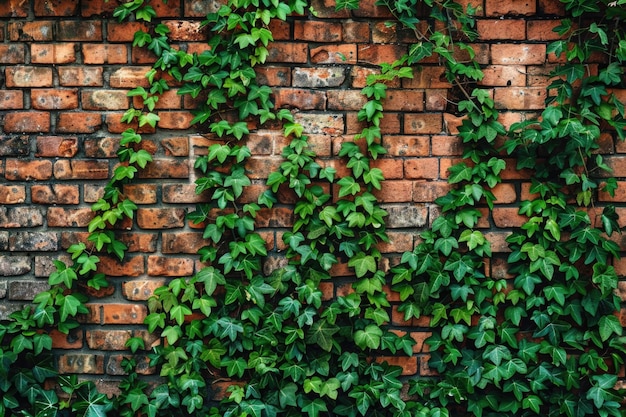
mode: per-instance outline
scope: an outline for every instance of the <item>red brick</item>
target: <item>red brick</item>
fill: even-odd
[[[371,37],[371,42],[376,44],[385,43],[398,43],[398,28],[396,23],[384,22],[378,22],[373,25]]]
[[[545,100],[547,96],[547,92],[545,88],[538,87],[518,88],[511,87],[507,88],[494,88],[494,99],[496,108],[500,109],[515,110],[539,110],[545,108]]]
[[[92,158],[115,158],[119,149],[120,141],[119,137],[105,137],[101,138],[89,138],[84,141],[84,148],[85,156]]]
[[[118,235],[120,240],[127,245],[129,252],[134,252],[151,253],[156,252],[156,250],[158,235],[150,233],[128,233],[122,232]]]
[[[48,160],[32,160],[10,159],[5,160],[5,178],[10,181],[46,180],[52,178],[52,162]]]
[[[441,113],[421,113],[419,114],[413,113],[411,114],[406,114],[404,122],[404,132],[407,134],[437,134],[443,132],[443,121]]]
[[[374,18],[391,18],[392,15],[388,8],[380,5],[374,0],[363,0],[359,2],[359,8],[352,11],[354,16],[371,19]]]
[[[154,2],[152,5],[156,12],[157,17],[161,18],[166,17],[178,17],[182,8],[181,5],[181,0],[169,0],[166,2]]]
[[[504,228],[519,227],[527,221],[526,217],[518,213],[518,208],[512,207],[500,207],[493,210],[492,216],[495,226],[500,228]]]
[[[358,47],[358,62],[361,64],[368,64],[379,65],[383,63],[390,63],[399,59],[408,52],[405,46],[395,45],[367,44],[369,45],[359,44]]]
[[[24,104],[23,91],[19,90],[0,90],[0,110],[9,110],[24,109]]]
[[[124,195],[136,204],[153,204],[157,202],[157,186],[154,184],[126,184],[123,188]],[[174,202],[180,202],[179,200]]]
[[[35,133],[48,132],[50,129],[50,115],[45,112],[40,112],[33,111],[29,112],[15,112],[9,113],[4,116],[4,131],[8,133]]]
[[[402,79],[402,88],[427,88],[446,89],[452,87],[445,77],[445,68],[441,66],[422,66],[417,69],[415,69],[413,78],[408,78]]]
[[[388,155],[397,157],[410,156],[428,156],[430,149],[430,140],[428,136],[399,136],[387,135],[383,137],[383,146],[387,149]]]
[[[343,27],[343,41],[347,43],[369,42],[371,37],[370,34],[370,27],[368,22],[363,22],[347,21],[342,23]]]
[[[318,42],[341,42],[343,37],[342,29],[342,25],[338,23],[323,21],[304,21],[298,20],[294,22],[294,40],[301,41],[299,40]]]
[[[268,49],[269,54],[267,60],[268,63],[276,62],[297,63],[306,63],[308,59],[307,49],[308,51],[308,44],[304,43],[276,42],[269,44]]]
[[[317,64],[356,64],[357,60],[357,46],[353,44],[341,44],[339,45],[328,45],[312,48],[310,52],[310,58],[312,63]]]
[[[100,113],[76,112],[67,112],[59,114],[57,122],[57,133],[92,133],[100,129],[102,122]]]
[[[413,189],[412,194],[413,201],[418,202],[434,202],[438,198],[443,196],[447,194],[451,187],[447,182],[443,181],[415,181]]]
[[[409,158],[404,161],[405,178],[410,179],[437,179],[439,176],[439,158]]]
[[[102,0],[80,0],[81,8],[81,15],[84,17],[90,17],[95,15],[102,16],[110,16],[118,5],[120,1]]]
[[[511,65],[538,65],[543,64],[546,60],[546,44],[495,44],[491,46],[492,62],[494,64]]]
[[[109,276],[118,277],[136,277],[145,273],[144,261],[144,257],[140,255],[135,256],[126,256],[124,261],[120,262],[117,258],[112,258],[108,256],[100,256],[100,262],[98,265],[98,272],[102,272]]]
[[[72,43],[54,43],[50,44],[31,44],[31,62],[34,64],[66,64],[76,62],[76,44]]]
[[[83,64],[125,64],[128,59],[128,53],[126,45],[116,44],[82,44]]]
[[[367,98],[358,90],[330,90],[325,93],[328,97],[328,104],[327,106],[328,110],[338,110],[359,111],[367,102]],[[320,95],[322,92],[318,92]]]
[[[8,27],[8,33],[10,41],[27,41],[48,42],[53,40],[53,21],[39,21],[33,22],[17,21],[15,22],[9,22]]]
[[[493,86],[504,87],[513,86],[522,87],[526,85],[526,67],[521,65],[490,65],[483,69],[484,78],[480,82],[481,85],[488,86]]]
[[[151,70],[151,67],[142,66],[140,67],[123,67],[113,72],[110,77],[110,86],[113,88],[134,88],[140,86],[148,88],[149,84],[146,74]]]
[[[86,227],[94,216],[94,212],[89,208],[72,209],[57,207],[52,207],[47,210],[48,227],[61,227],[65,228],[74,227]]]
[[[103,85],[103,69],[100,67],[91,67],[69,66],[63,66],[58,68],[59,80],[59,84],[62,86],[73,86],[94,87]]]
[[[531,15],[536,13],[536,0],[486,0],[485,11],[487,16],[521,15]]]
[[[194,272],[194,263],[193,259],[187,258],[181,258],[165,257],[153,255],[148,257],[148,265],[147,270],[149,276],[159,276],[180,277],[191,276]]]
[[[390,203],[393,202],[407,202],[412,201],[413,195],[413,181],[395,180],[385,181],[382,190],[376,190],[374,194],[380,202]]]
[[[158,122],[158,127],[164,129],[168,129],[183,130],[187,129],[191,127],[191,122],[195,116],[191,112],[183,111],[161,111],[157,113],[160,119]]]
[[[57,40],[62,41],[102,41],[102,21],[67,20],[58,22],[56,37]]]
[[[554,15],[563,16],[565,13],[565,4],[560,2],[556,2],[552,0],[538,0],[538,11],[543,14],[548,15]]]
[[[0,17],[27,17],[30,9],[28,0],[8,0],[0,2]]]
[[[31,104],[34,109],[43,110],[61,110],[76,109],[78,106],[78,94],[76,89],[33,89],[31,92]]]
[[[107,179],[109,174],[109,166],[108,161],[90,160],[65,160],[59,160],[54,163],[54,175],[56,179],[62,180],[85,179]]]
[[[143,127],[138,127],[138,123],[136,120],[130,123],[122,122],[123,113],[106,113],[106,123],[108,131],[113,134],[120,134],[127,130],[127,129],[132,128],[139,134],[153,133],[157,130],[146,123]]]
[[[74,353],[69,354],[61,354],[58,358],[58,372],[64,374],[104,374],[104,355],[98,354]]]
[[[181,109],[181,101],[183,96],[179,95],[177,89],[166,90],[162,95],[158,95],[158,101],[156,102],[155,109],[168,109],[177,110]],[[142,98],[136,95],[133,99],[133,107],[140,109],[144,107],[144,103]],[[194,109],[199,107],[195,104],[190,107]],[[186,99],[190,96],[185,96]]]
[[[149,280],[139,280],[127,281],[122,284],[122,292],[125,298],[131,301],[144,301],[153,295],[155,289],[165,285],[166,281],[163,279],[151,279]]]
[[[148,24],[141,22],[124,22],[120,23],[111,21],[107,23],[107,40],[110,42],[117,42],[132,43],[135,33],[141,30],[145,32],[149,32]]]
[[[162,199],[164,203],[198,203],[210,201],[210,196],[207,192],[199,194],[195,193],[196,185],[194,184],[164,184],[162,191]]]
[[[131,60],[130,62],[134,65],[139,65],[154,64],[157,60],[157,56],[151,51],[145,48],[135,47],[131,47]]]
[[[24,186],[14,185],[5,186],[0,184],[0,204],[18,204],[24,202],[26,197],[26,190]]]
[[[167,254],[185,253],[186,254],[196,254],[198,250],[207,245],[209,241],[202,238],[202,233],[184,232],[172,233],[168,232],[166,233],[162,233],[162,253]]]
[[[297,108],[301,110],[324,110],[326,106],[326,93],[322,91],[291,88],[278,88],[274,90],[275,102],[276,108]]]
[[[484,41],[491,40],[522,40],[526,39],[526,24],[525,20],[519,19],[479,19],[477,22],[477,30],[479,34],[479,38]]]
[[[256,73],[258,82],[263,85],[267,85],[271,87],[290,86],[291,84],[291,70],[287,67],[264,66],[255,68]]]
[[[137,212],[137,222],[140,228],[145,229],[166,229],[183,227],[185,223],[185,209],[154,208],[140,208]]]
[[[0,64],[21,64],[25,63],[25,48],[23,44],[0,44]]]
[[[378,158],[380,159],[373,160],[370,164],[372,168],[379,168],[383,172],[385,179],[393,180],[394,179],[402,179],[404,172],[403,161],[399,159],[391,158]]]
[[[139,174],[139,178],[189,178],[189,165],[188,161],[180,160],[154,159],[151,163],[147,165],[145,169],[140,170]]]
[[[101,304],[103,324],[143,324],[145,318],[147,314],[147,306],[140,304],[110,304]]]
[[[527,39],[530,41],[548,41],[557,40],[562,38],[558,33],[553,30],[562,23],[560,20],[531,20],[527,22]]]
[[[51,87],[53,84],[52,68],[43,67],[21,66],[16,66],[14,67],[10,67],[6,69],[6,87],[10,88],[19,87]]]
[[[55,349],[78,349],[82,348],[83,344],[83,333],[82,329],[75,329],[66,334],[54,329],[48,333],[52,340],[52,347]]]
[[[48,0],[46,1],[39,1],[35,2],[34,10],[35,16],[57,16],[64,17],[75,16],[77,15],[79,3],[74,0]]]
[[[64,205],[69,204],[75,205],[79,204],[79,189],[77,185],[51,184],[53,185],[31,185],[31,199],[34,204],[43,204],[45,205],[60,204]]]
[[[308,134],[320,134],[335,135],[343,133],[345,129],[345,123],[342,114],[334,113],[314,114],[301,112],[294,115],[294,120],[304,126],[304,131]]]
[[[420,90],[402,89],[404,90],[387,90],[387,97],[382,105],[386,111],[420,112],[424,110],[424,92]]]

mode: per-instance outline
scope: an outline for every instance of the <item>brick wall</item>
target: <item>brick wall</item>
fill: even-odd
[[[91,218],[90,205],[98,199],[114,165],[120,133],[127,128],[119,119],[132,102],[125,93],[139,85],[148,85],[144,77],[154,57],[131,46],[133,33],[144,24],[115,22],[111,17],[116,0],[7,0],[0,3],[0,283],[0,319],[45,288],[54,259],[67,258],[64,249],[86,237],[85,227]],[[94,294],[83,327],[68,335],[54,334],[61,372],[87,373],[109,382],[122,373],[120,363],[125,339],[136,334],[151,339],[141,324],[146,314],[145,299],[169,277],[190,276],[200,267],[194,253],[203,245],[201,234],[185,221],[185,213],[204,197],[194,194],[193,157],[209,142],[190,127],[192,102],[175,94],[175,88],[158,102],[158,129],[144,129],[144,146],[156,160],[124,191],[139,207],[135,222],[126,224],[120,235],[131,249],[124,264],[104,256],[99,268],[109,276],[113,286]],[[276,42],[270,46],[269,63],[257,71],[261,80],[274,88],[276,106],[297,109],[296,117],[309,135],[317,153],[341,170],[340,163],[332,158],[342,143],[362,128],[356,117],[364,98],[358,93],[377,64],[398,59],[407,49],[410,36],[385,23],[390,16],[371,0],[363,0],[360,10],[335,12],[333,2],[313,0],[316,17],[301,16],[272,27]],[[388,155],[376,162],[388,178],[378,197],[390,214],[388,224],[391,241],[381,248],[390,258],[413,247],[419,231],[431,222],[438,211],[432,202],[447,191],[447,168],[461,157],[460,142],[454,135],[459,119],[447,111],[450,86],[436,62],[427,62],[412,78],[391,85],[382,127]],[[556,62],[546,55],[546,44],[556,36],[552,31],[563,12],[557,0],[480,0],[479,39],[474,46],[486,75],[481,85],[491,90],[505,126],[533,115],[543,106],[549,71]],[[165,4],[154,0],[159,20],[171,27],[173,40],[189,51],[202,51],[204,34],[197,29],[204,15],[216,5],[209,0],[170,0]],[[523,222],[512,202],[529,195],[524,176],[510,169],[494,191],[498,199],[493,215],[481,221],[496,253],[504,251],[506,230]],[[248,166],[254,184],[250,195],[263,186],[263,181],[280,163],[285,140],[278,131],[255,131],[246,142],[255,153]],[[293,222],[288,206],[262,212],[257,222],[271,250],[284,250],[281,235]],[[404,359],[405,374],[428,373],[423,343],[428,331],[415,331],[416,357]],[[608,138],[603,146],[618,177],[626,177],[626,146]],[[505,275],[503,257],[495,256],[490,265],[492,275]],[[329,297],[343,288],[327,283],[323,286]],[[401,314],[394,310],[393,324],[404,325]],[[621,274],[626,274],[626,260],[615,265]],[[626,300],[626,282],[621,283],[622,300]],[[624,192],[618,190],[618,200],[626,200]],[[622,312],[622,324],[626,325],[626,313]],[[410,323],[423,329],[426,323]]]

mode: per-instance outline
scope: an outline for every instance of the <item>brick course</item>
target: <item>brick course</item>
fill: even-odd
[[[85,227],[93,214],[89,207],[103,195],[103,186],[115,168],[120,133],[130,127],[120,121],[126,108],[144,106],[139,97],[128,98],[128,90],[149,85],[145,76],[155,59],[152,54],[131,46],[136,30],[150,31],[148,23],[118,22],[111,16],[117,2],[100,0],[0,1],[0,304],[0,319],[45,288],[53,259],[69,259],[64,249],[87,238]],[[155,340],[140,326],[147,313],[144,301],[171,277],[190,276],[200,268],[195,252],[207,243],[200,228],[187,220],[184,215],[210,196],[195,193],[193,161],[213,139],[201,136],[190,125],[193,107],[200,101],[177,95],[177,84],[156,105],[160,120],[157,127],[143,126],[144,148],[154,156],[154,162],[137,174],[135,182],[124,187],[124,194],[140,207],[134,220],[117,225],[120,239],[130,247],[124,262],[104,255],[97,268],[112,278],[112,286],[91,300],[89,314],[82,318],[88,330],[78,329],[65,336],[53,331],[53,346],[63,352],[58,357],[58,371],[94,375],[122,375],[120,365],[127,338],[141,336],[150,344]],[[296,121],[302,124],[322,164],[345,172],[345,164],[335,159],[340,145],[365,126],[356,115],[366,100],[360,92],[370,75],[381,72],[376,64],[394,61],[408,50],[411,36],[386,23],[392,16],[373,0],[362,1],[358,11],[336,11],[332,2],[315,0],[315,17],[302,16],[270,24],[276,42],[270,44],[267,64],[256,67],[258,81],[273,87],[275,107],[294,109]],[[390,260],[417,244],[419,234],[439,213],[433,202],[449,190],[447,169],[462,156],[461,141],[455,135],[462,120],[454,111],[451,87],[436,56],[424,60],[412,77],[388,83],[385,118],[381,121],[382,143],[388,153],[375,162],[389,180],[375,194],[389,214],[387,222],[390,240],[379,248]],[[557,61],[546,57],[546,45],[559,37],[552,31],[565,13],[558,0],[485,0],[476,17],[480,37],[473,46],[485,74],[479,85],[490,90],[505,126],[532,116],[543,108],[550,73]],[[496,254],[506,253],[506,230],[524,222],[513,203],[530,195],[527,174],[514,171],[515,160],[508,160],[502,183],[492,190],[497,199],[495,211],[480,223]],[[158,21],[172,30],[171,37],[189,52],[202,52],[207,31],[200,27],[206,13],[216,11],[218,1],[170,0],[165,4],[154,0]],[[265,190],[264,179],[281,164],[280,153],[288,142],[274,129],[255,131],[246,142],[254,154],[247,167],[254,184],[242,194],[241,202],[252,202]],[[404,367],[404,374],[432,375],[427,363],[428,317],[406,323],[397,308],[398,299],[392,296],[391,323],[400,335],[407,331],[417,341],[412,358],[385,358]],[[260,212],[256,223],[269,251],[285,251],[282,235],[294,222],[292,211],[284,205]],[[606,160],[621,178],[615,198],[601,193],[601,201],[626,202],[626,146],[607,133],[602,139],[602,151],[613,154]],[[349,286],[326,281],[323,286],[325,300],[350,290]],[[489,265],[493,276],[507,278],[503,260],[495,257]],[[293,204],[294,194],[281,190],[278,197],[281,204]],[[343,263],[331,271],[338,276],[351,276],[349,268]],[[619,274],[626,275],[626,260],[615,262]],[[619,283],[618,294],[626,302],[626,282]],[[264,264],[267,271],[275,267],[276,255]],[[589,72],[597,75],[598,65],[589,65]],[[614,93],[626,101],[625,89]],[[146,365],[139,373],[154,372]],[[455,52],[459,59],[468,58],[460,51]]]

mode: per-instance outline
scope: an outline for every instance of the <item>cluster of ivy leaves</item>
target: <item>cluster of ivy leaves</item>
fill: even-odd
[[[66,332],[77,326],[74,316],[85,312],[85,297],[73,290],[79,280],[96,289],[107,284],[104,275],[95,273],[100,253],[107,252],[122,259],[126,248],[110,228],[123,218],[134,216],[135,205],[124,197],[120,188],[151,160],[139,146],[142,137],[131,128],[123,134],[119,154],[121,162],[95,208],[88,243],[70,247],[71,265],[59,261],[50,279],[52,289],[37,296],[34,307],[14,313],[12,322],[0,328],[2,414],[52,417],[66,411],[90,417],[99,417],[113,411],[126,417],[199,414],[215,416],[336,415],[446,416],[456,412],[484,416],[520,415],[623,416],[620,393],[614,388],[625,351],[621,325],[614,314],[620,307],[614,292],[618,279],[609,261],[620,253],[610,236],[620,229],[614,207],[597,201],[599,191],[611,195],[617,185],[598,150],[601,131],[610,130],[624,140],[624,106],[610,91],[623,86],[626,51],[624,0],[599,4],[586,0],[562,0],[573,20],[564,19],[558,30],[564,38],[548,46],[564,62],[555,69],[549,104],[539,120],[515,125],[508,132],[501,124],[488,90],[467,88],[483,76],[477,63],[456,60],[458,47],[474,58],[471,48],[459,40],[476,40],[472,7],[465,9],[450,0],[383,2],[405,27],[417,31],[421,3],[428,7],[430,19],[449,29],[417,33],[420,39],[400,61],[382,66],[379,74],[370,76],[363,91],[367,101],[357,116],[368,126],[338,152],[349,173],[342,178],[318,160],[303,131],[288,111],[274,109],[269,88],[258,84],[254,67],[266,60],[272,35],[267,28],[271,20],[307,12],[305,1],[231,0],[203,22],[211,34],[206,51],[193,55],[171,45],[165,24],[135,34],[134,45],[147,48],[158,57],[148,76],[150,87],[133,89],[129,95],[142,97],[145,108],[128,110],[124,121],[156,127],[158,116],[152,112],[160,95],[170,87],[160,75],[165,72],[184,85],[179,91],[203,102],[193,120],[215,135],[206,155],[197,159],[197,191],[211,196],[188,217],[201,228],[209,244],[198,254],[207,266],[190,278],[177,278],[158,290],[149,301],[148,330],[160,333],[165,341],[148,356],[164,381],[154,386],[140,379],[135,370],[138,356],[123,361],[127,374],[115,400],[98,393],[93,384],[62,376],[57,378],[64,397],[42,386],[53,375],[50,337],[39,330],[55,327]],[[449,170],[454,190],[437,201],[443,213],[422,236],[423,241],[388,273],[376,244],[386,241],[385,212],[373,194],[384,186],[382,172],[371,163],[386,152],[380,143],[387,81],[412,76],[412,66],[437,53],[461,96],[457,111],[467,116],[458,131],[465,145],[464,161]],[[533,170],[530,200],[521,203],[519,212],[529,220],[508,237],[510,279],[494,278],[485,273],[486,260],[493,257],[489,241],[478,226],[483,206],[493,210],[493,187],[500,182],[506,154],[514,156],[520,169]],[[389,329],[388,284],[399,293],[405,318],[431,316],[430,366],[441,374],[435,380],[411,380],[408,393],[401,369],[384,361],[390,355],[412,355],[413,340],[404,332]],[[289,141],[280,170],[272,174],[256,202],[240,201],[251,181],[244,169],[252,151],[245,145],[250,125],[280,122]],[[269,251],[256,226],[257,215],[284,203],[280,196],[295,194],[293,229],[284,233],[286,266],[267,272],[262,268]],[[115,17],[151,20],[156,12],[143,0],[134,0],[115,9]],[[354,273],[348,290],[328,296],[333,268],[347,266]],[[598,74],[586,73],[591,55],[607,52]],[[126,345],[133,354],[145,348],[142,339],[132,337]],[[223,381],[229,386],[220,403],[212,400]],[[356,8],[357,1],[338,3],[339,7]]]

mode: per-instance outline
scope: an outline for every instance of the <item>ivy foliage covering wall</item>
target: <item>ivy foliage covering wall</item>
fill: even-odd
[[[362,90],[367,101],[357,115],[366,127],[340,150],[348,174],[339,178],[334,168],[320,165],[304,131],[289,111],[273,109],[271,88],[258,84],[254,67],[267,59],[271,20],[308,12],[305,0],[231,0],[205,19],[210,34],[206,51],[193,55],[171,46],[166,25],[157,24],[135,34],[134,45],[148,49],[158,57],[147,77],[151,86],[134,88],[129,95],[142,98],[144,108],[128,110],[123,120],[154,127],[159,117],[153,112],[161,94],[169,88],[163,73],[184,84],[179,93],[204,100],[193,121],[219,138],[196,163],[198,193],[208,192],[212,198],[188,216],[212,243],[198,253],[207,266],[191,278],[173,279],[149,300],[148,331],[160,333],[164,341],[146,356],[162,377],[162,383],[150,385],[135,373],[139,354],[123,361],[127,374],[115,399],[97,392],[94,384],[54,372],[49,328],[66,332],[79,325],[75,317],[86,312],[86,297],[74,289],[79,281],[97,289],[108,284],[103,274],[96,274],[99,253],[109,253],[123,260],[126,248],[111,228],[137,209],[120,191],[152,157],[139,146],[142,136],[130,128],[122,135],[119,166],[95,206],[87,243],[70,246],[71,264],[56,261],[56,270],[49,278],[51,289],[38,295],[33,305],[13,314],[11,322],[0,326],[0,415],[149,416],[366,416],[624,416],[623,394],[615,388],[626,353],[626,341],[618,318],[617,277],[610,261],[622,251],[612,238],[620,229],[614,206],[596,203],[598,192],[612,194],[618,185],[598,149],[602,131],[625,140],[624,107],[612,90],[625,87],[626,35],[626,1],[561,0],[570,16],[557,28],[562,39],[549,44],[548,52],[560,58],[541,117],[504,128],[488,91],[475,87],[484,74],[476,61],[460,62],[455,51],[463,50],[473,59],[470,42],[477,38],[472,7],[464,8],[450,0],[381,1],[419,40],[401,60],[383,65]],[[451,192],[437,200],[442,212],[412,252],[403,253],[401,262],[386,271],[378,244],[386,241],[385,212],[373,194],[385,185],[383,172],[372,163],[386,152],[379,142],[388,81],[412,76],[414,66],[436,54],[461,100],[453,105],[463,120],[458,133],[464,144],[463,162],[450,168]],[[531,171],[530,198],[518,206],[527,221],[507,238],[509,280],[485,275],[485,265],[492,257],[490,242],[478,227],[484,208],[493,209],[493,188],[501,181],[507,155],[518,161],[515,169]],[[252,152],[245,144],[251,119],[260,125],[279,123],[289,141],[281,168],[270,176],[256,203],[240,204],[238,199],[251,183],[244,166]],[[404,380],[400,369],[384,360],[393,355],[412,355],[413,341],[407,334],[389,329],[389,286],[398,294],[405,319],[430,317],[430,367],[440,374],[431,380]],[[278,192],[295,194],[293,230],[285,234],[286,265],[267,274],[261,269],[267,246],[255,229],[256,213],[277,203]],[[337,263],[347,264],[355,274],[350,293],[328,300],[320,289]],[[116,8],[115,18],[151,21],[156,14],[148,2],[135,0]],[[222,378],[232,381],[225,400],[212,402],[211,382]],[[134,354],[145,350],[143,339],[131,338],[127,346]],[[358,8],[358,1],[338,1],[338,8]],[[602,64],[594,72],[587,63],[592,59]],[[429,16],[414,14],[424,5]]]

